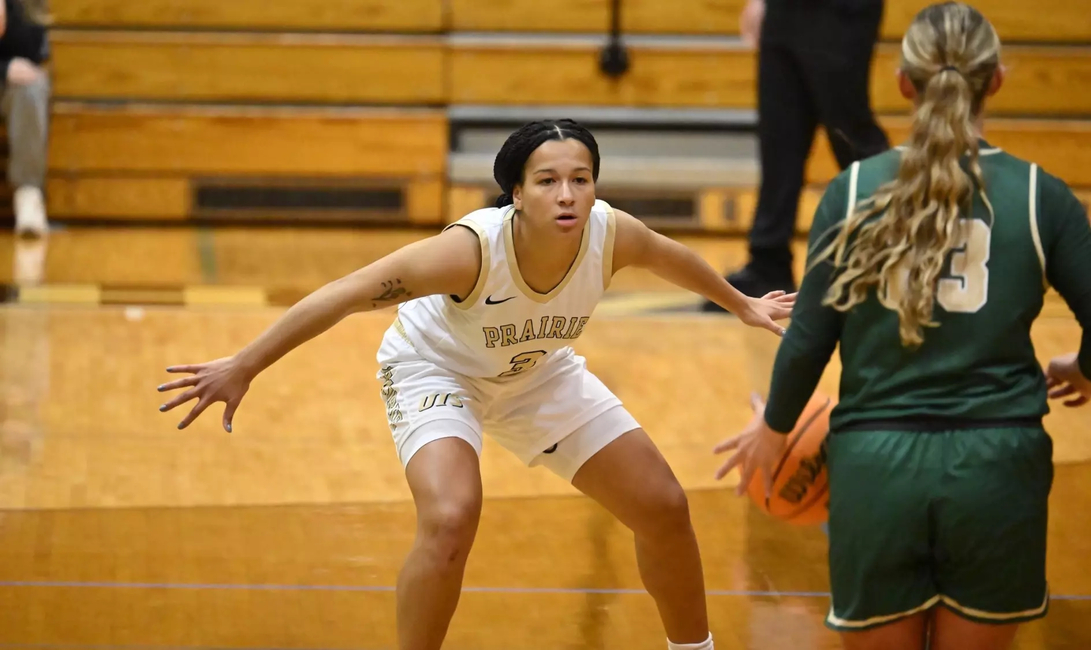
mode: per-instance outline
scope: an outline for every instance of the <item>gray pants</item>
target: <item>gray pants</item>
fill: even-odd
[[[15,188],[24,186],[43,187],[46,173],[49,112],[50,84],[48,78],[43,76],[41,80],[29,85],[1,84],[2,96],[0,107],[7,121],[9,152],[8,182]]]

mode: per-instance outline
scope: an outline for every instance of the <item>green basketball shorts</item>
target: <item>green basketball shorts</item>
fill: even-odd
[[[830,435],[828,453],[830,486],[829,555],[832,602],[826,626],[842,632],[869,629],[941,605],[968,619],[984,623],[1020,623],[1045,616],[1049,600],[1045,573],[1048,499],[1053,479],[1052,440],[1041,427],[948,430],[940,431],[851,430]]]

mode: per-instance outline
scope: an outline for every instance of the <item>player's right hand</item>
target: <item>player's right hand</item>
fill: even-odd
[[[1047,385],[1049,389],[1049,398],[1057,399],[1076,395],[1064,402],[1064,406],[1075,407],[1081,406],[1091,401],[1091,380],[1084,376],[1079,367],[1077,353],[1072,353],[1052,359],[1046,371]]]
[[[166,369],[170,373],[191,373],[191,376],[160,385],[157,391],[162,392],[185,387],[193,387],[160,406],[159,411],[166,412],[196,398],[198,402],[177,426],[182,430],[191,423],[210,405],[215,402],[222,402],[226,404],[223,416],[223,427],[227,432],[231,432],[233,416],[249,387],[251,378],[236,361],[235,357],[226,357],[217,360],[200,364],[173,366]]]
[[[715,474],[715,480],[722,480],[732,469],[739,468],[740,480],[736,488],[736,495],[741,496],[745,495],[756,471],[761,470],[766,497],[772,494],[774,468],[784,453],[787,437],[772,430],[765,421],[765,401],[756,393],[752,393],[750,403],[755,414],[742,433],[725,440],[714,448],[714,454],[720,454],[734,450],[735,452],[721,467]]]

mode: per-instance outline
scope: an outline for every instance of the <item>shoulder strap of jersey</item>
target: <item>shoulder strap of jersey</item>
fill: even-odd
[[[593,216],[596,210],[603,212],[605,225],[604,238],[602,245],[602,257],[603,289],[608,288],[612,279],[613,271],[614,246],[616,231],[616,214],[614,208],[605,201],[597,200],[592,211]]]
[[[1031,163],[1029,168],[1028,201],[1028,209],[1030,232],[1041,267],[1043,278],[1043,286],[1048,290],[1049,285],[1046,276],[1046,259],[1041,237],[1038,216],[1038,167],[1037,163]]]
[[[467,215],[456,221],[444,227],[443,231],[458,226],[465,227],[477,234],[480,246],[481,256],[481,262],[477,279],[471,292],[464,300],[458,301],[452,296],[446,296],[450,303],[463,310],[469,309],[479,300],[487,282],[492,262],[491,244],[488,232],[478,217],[482,211],[477,211]]]

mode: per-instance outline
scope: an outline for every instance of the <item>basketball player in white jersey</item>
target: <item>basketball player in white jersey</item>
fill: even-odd
[[[692,251],[595,198],[600,156],[593,135],[570,120],[529,123],[509,137],[496,158],[494,176],[504,192],[496,207],[473,212],[435,236],[410,245],[321,288],[288,310],[272,327],[234,356],[204,364],[169,368],[193,375],[161,386],[160,391],[191,387],[162,406],[163,412],[196,398],[198,402],[178,426],[183,429],[215,401],[226,402],[222,425],[230,432],[232,417],[255,376],[291,350],[328,329],[349,314],[401,305],[378,351],[378,377],[390,427],[418,511],[417,538],[397,581],[398,642],[403,650],[439,649],[459,599],[465,565],[476,531],[483,500],[479,463],[484,431],[528,465],[543,465],[607,508],[634,533],[640,574],[660,613],[671,649],[712,650],[701,562],[684,492],[655,445],[617,399],[586,367],[569,345],[579,336],[617,269],[637,265],[720,304],[747,324],[783,334],[776,321],[789,315],[795,296],[776,293],[757,300],[742,295]]]

